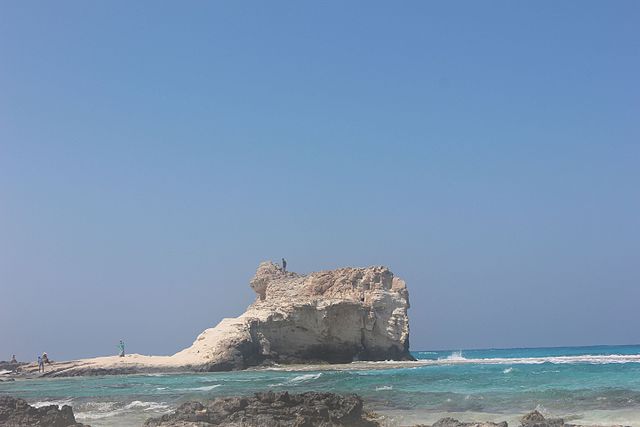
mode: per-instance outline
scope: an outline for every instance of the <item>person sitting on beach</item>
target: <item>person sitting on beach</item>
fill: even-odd
[[[123,340],[120,340],[118,348],[119,348],[119,357],[125,357],[125,346]]]
[[[287,263],[286,259],[282,258],[282,268],[283,272],[286,272]]]
[[[13,355],[12,356],[10,363],[18,363],[16,359],[16,357],[17,356]]]
[[[50,364],[51,363],[46,352],[45,351],[42,355],[42,359],[43,365],[43,367],[45,363],[48,364]]]
[[[44,364],[41,356],[38,356],[37,360],[38,362],[38,372],[43,372],[44,374]]]

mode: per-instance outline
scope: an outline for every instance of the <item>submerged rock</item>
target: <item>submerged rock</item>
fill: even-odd
[[[339,426],[362,427],[379,427],[376,421],[369,419],[369,415],[363,411],[363,404],[361,398],[355,395],[343,396],[331,393],[320,393],[310,392],[299,394],[290,394],[286,392],[269,392],[267,393],[257,393],[252,397],[236,397],[218,398],[207,403],[191,402],[184,403],[173,413],[147,420],[144,426],[155,427],[200,426],[259,427],[326,427]]]
[[[590,427],[573,424],[565,424],[563,418],[545,418],[541,413],[535,410],[521,417],[521,427]],[[431,427],[508,427],[508,423],[504,421],[498,423],[490,422],[461,422],[448,416],[447,418],[443,418],[434,423]],[[417,425],[416,427],[429,427],[425,425]],[[606,426],[609,427],[624,427],[622,426]],[[592,427],[603,427],[601,426],[589,426]]]
[[[561,427],[565,425],[564,420],[560,418],[546,419],[541,413],[536,410],[534,410],[521,418],[521,427]]]
[[[13,427],[30,426],[65,427],[90,427],[79,423],[76,423],[72,408],[66,404],[59,409],[57,405],[51,405],[38,408],[29,405],[25,400],[8,396],[0,396],[0,426],[9,426]]]
[[[504,421],[498,423],[488,422],[461,422],[452,418],[448,417],[446,418],[442,418],[432,425],[432,427],[508,427],[508,423]]]

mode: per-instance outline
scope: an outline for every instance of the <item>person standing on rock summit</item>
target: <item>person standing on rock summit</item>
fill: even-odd
[[[283,272],[286,272],[287,263],[285,258],[282,258],[282,268]]]

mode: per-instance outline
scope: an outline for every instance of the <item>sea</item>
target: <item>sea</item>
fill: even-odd
[[[511,426],[519,425],[518,419],[527,412],[537,410],[547,416],[564,418],[567,423],[590,425],[624,425],[640,427],[640,345],[625,346],[611,346],[430,351],[414,351],[417,362],[359,362],[338,368],[327,366],[290,367],[284,366],[235,372],[213,373],[159,374],[37,379],[19,379],[14,382],[0,382],[0,394],[24,398],[33,405],[66,404],[73,406],[77,421],[97,426],[127,426],[142,425],[147,418],[161,415],[171,411],[185,401],[211,399],[219,396],[250,395],[255,392],[285,390],[295,393],[307,391],[327,391],[339,393],[356,393],[362,396],[368,409],[384,417],[384,422],[390,426],[422,423],[429,424],[447,415],[463,421],[507,421]]]

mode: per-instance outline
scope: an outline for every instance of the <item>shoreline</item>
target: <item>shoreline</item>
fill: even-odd
[[[546,416],[563,418],[569,424],[608,426],[621,425],[640,427],[639,347],[631,354],[552,356],[541,357],[533,350],[530,358],[521,352],[514,352],[513,357],[488,358],[494,356],[511,356],[502,352],[453,352],[449,354],[433,354],[431,359],[412,361],[353,362],[346,364],[313,363],[260,366],[237,371],[211,372],[180,368],[166,363],[167,358],[131,355],[123,359],[116,356],[88,360],[98,364],[112,364],[128,370],[102,372],[91,368],[92,375],[78,375],[71,377],[37,374],[36,364],[25,365],[22,373],[12,375],[14,382],[0,382],[0,395],[17,396],[39,406],[53,403],[72,405],[80,422],[99,427],[142,425],[145,417],[158,416],[175,409],[187,401],[202,401],[225,396],[248,396],[255,392],[284,391],[299,393],[312,390],[342,394],[356,393],[361,396],[367,409],[385,416],[392,426],[430,425],[444,417],[456,418],[462,422],[506,421],[513,427],[516,420],[526,412],[537,408]],[[64,371],[65,367],[87,364],[86,358],[67,362],[52,362],[55,371]],[[612,349],[613,353],[632,353],[627,351]],[[144,363],[154,359],[154,364]]]
[[[44,374],[38,373],[37,363],[21,364],[16,372],[8,372],[0,376],[0,380],[10,378],[48,378],[86,376],[123,375],[169,374],[209,372],[259,371],[289,371],[293,372],[322,371],[350,371],[403,369],[430,366],[459,365],[538,365],[547,363],[556,364],[613,364],[640,363],[640,355],[590,355],[513,358],[467,358],[456,356],[436,359],[372,361],[356,361],[348,363],[301,363],[281,364],[273,363],[236,369],[210,371],[206,365],[195,363],[189,359],[172,356],[149,356],[137,354],[131,354],[124,357],[108,356],[51,363],[45,366]]]
[[[512,427],[525,426],[522,419],[536,413],[545,417],[529,427],[601,427],[640,426],[640,408],[632,408],[613,410],[591,410],[579,414],[568,412],[550,412],[542,408],[532,408],[527,411],[518,410],[503,412],[461,411],[429,411],[417,409],[391,409],[382,407],[374,402],[363,400],[363,410],[382,427],[425,427],[429,426],[448,427],[506,427],[503,422]],[[78,409],[82,406],[70,401],[27,402],[37,408],[56,406],[60,409],[67,405],[72,407],[77,422],[97,427],[131,426],[142,425],[151,418],[158,420],[165,415],[180,413],[184,406],[190,407],[196,402],[208,405],[216,400],[251,399],[262,393],[250,393],[245,396],[219,396],[214,399],[202,399],[186,401],[182,404],[165,408],[161,412],[149,411],[143,406],[144,402],[135,401],[128,405],[139,409],[116,419],[90,415]],[[289,392],[273,392],[277,396]],[[310,394],[324,394],[312,391],[306,391]],[[352,396],[347,394],[335,394],[344,397]],[[277,403],[273,408],[282,408]],[[100,405],[100,401],[95,401],[95,405]]]

